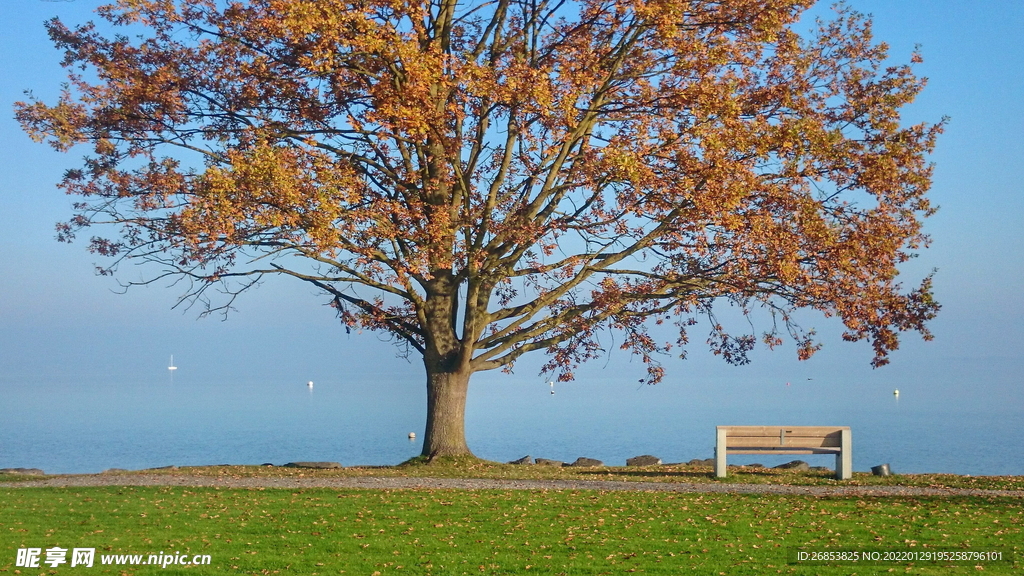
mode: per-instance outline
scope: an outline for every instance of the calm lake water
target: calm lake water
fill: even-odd
[[[612,381],[611,376],[555,386],[555,395],[542,379],[488,374],[474,377],[467,412],[467,433],[470,447],[480,457],[504,462],[527,455],[570,461],[583,455],[621,466],[627,457],[651,453],[670,463],[712,456],[716,424],[851,425],[855,471],[887,462],[896,473],[946,472],[977,475],[1024,474],[1024,460],[1018,451],[1024,434],[1024,412],[1016,399],[994,394],[978,397],[945,393],[908,381],[897,400],[888,382],[860,385],[807,381],[752,383],[747,381],[667,382],[653,387]],[[417,376],[318,380],[311,391],[303,381],[263,380],[208,380],[181,371],[139,381],[0,381],[0,467],[37,467],[51,473],[87,473],[115,467],[133,469],[170,465],[285,463],[291,461],[337,461],[345,465],[396,464],[420,453],[420,442],[406,439],[410,431],[422,438],[425,406],[424,386]],[[795,458],[833,467],[834,457],[809,455],[784,457],[736,456],[730,462],[776,464]]]

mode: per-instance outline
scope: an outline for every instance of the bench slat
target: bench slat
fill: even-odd
[[[786,430],[786,435],[794,434],[792,435],[808,437],[823,436],[838,432],[844,429],[849,429],[849,427],[834,426],[721,426],[717,428],[724,428],[730,437],[748,437],[771,436],[778,437],[780,430]]]
[[[772,437],[736,437],[728,436],[726,446],[730,448],[735,447],[763,447],[767,448],[776,447],[832,447],[837,448],[841,446],[841,433],[837,432],[835,434],[825,437],[802,437],[786,434],[781,441],[778,434]]]
[[[730,455],[739,454],[778,454],[782,455],[805,454],[840,454],[839,448],[833,449],[826,448],[814,449],[804,449],[782,448],[777,449],[761,448],[746,450],[742,448],[735,449],[729,448],[726,453]]]

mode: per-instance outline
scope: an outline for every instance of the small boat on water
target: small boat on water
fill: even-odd
[[[172,356],[171,354],[169,363],[168,370],[173,371],[177,369],[177,368],[178,367],[174,366],[173,358],[173,354]]]

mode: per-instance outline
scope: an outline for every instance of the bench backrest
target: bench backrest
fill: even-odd
[[[725,429],[726,433],[726,448],[753,448],[806,447],[841,448],[842,430],[849,430],[849,427],[826,426],[717,426],[718,431]]]

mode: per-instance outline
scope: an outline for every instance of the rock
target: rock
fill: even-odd
[[[764,465],[759,463],[753,463],[751,464],[743,465],[743,467],[750,468],[764,468]]]
[[[112,468],[105,470],[100,474],[120,473],[124,472],[128,472],[128,470],[119,468]]]
[[[662,461],[661,459],[651,455],[641,455],[626,460],[626,466],[646,466],[661,465]]]
[[[335,462],[291,462],[283,465],[284,467],[299,468],[326,469],[339,469],[343,467],[339,463]]]
[[[264,467],[273,467],[276,466],[272,463],[264,463],[260,465]]]
[[[685,463],[690,466],[705,466],[714,467],[715,461],[712,457],[707,459],[693,459]]]
[[[166,466],[150,468],[145,470],[178,470],[178,466],[174,465],[169,465],[171,466]]]
[[[535,463],[529,454],[519,459],[508,462],[509,464],[518,465],[531,465]]]
[[[823,466],[813,466],[815,467],[810,467],[810,471],[822,472],[829,473],[833,473],[833,472],[830,468]]]
[[[592,458],[580,457],[568,466],[581,467],[598,467],[603,466],[603,462]]]
[[[564,465],[564,463],[560,461],[546,459],[544,458],[535,458],[535,465],[550,466],[559,466],[559,467]]]
[[[799,460],[795,460],[790,462],[773,467],[775,469],[787,470],[791,471],[802,472],[808,471],[810,469],[809,465],[805,461]]]
[[[8,474],[29,475],[45,475],[44,471],[40,469],[34,468],[5,468],[0,470],[0,474],[4,473]]]

